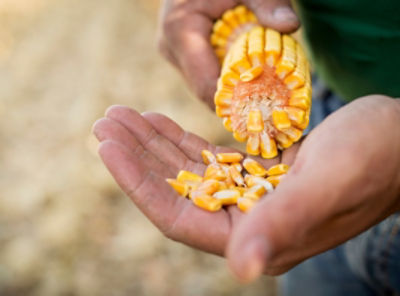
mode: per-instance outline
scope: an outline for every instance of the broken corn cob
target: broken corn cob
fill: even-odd
[[[189,197],[195,205],[205,210],[213,212],[217,211],[226,206],[236,205],[242,211],[247,212],[265,195],[274,191],[274,189],[289,170],[289,166],[285,164],[279,164],[266,169],[257,161],[249,158],[243,159],[243,155],[239,153],[219,153],[215,156],[212,152],[204,149],[201,153],[204,162],[207,166],[203,177],[191,172],[182,170],[178,174],[176,179],[165,179],[177,193],[185,197]]]
[[[221,60],[222,68],[214,100],[216,107],[216,114],[223,119],[223,125],[228,131],[232,132],[235,139],[240,142],[247,142],[246,149],[247,153],[253,155],[260,155],[264,158],[272,158],[278,156],[278,149],[286,149],[301,139],[304,130],[308,126],[311,103],[311,89],[310,68],[305,54],[299,43],[289,35],[282,34],[272,29],[261,27],[253,13],[241,5],[224,13],[221,19],[215,23],[211,37],[211,41],[216,53]]]

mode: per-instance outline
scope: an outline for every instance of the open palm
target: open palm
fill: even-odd
[[[214,146],[203,139],[189,132],[185,131],[170,119],[163,115],[155,113],[140,114],[136,111],[124,106],[112,106],[107,111],[105,117],[98,120],[94,126],[94,132],[100,143],[99,152],[105,164],[119,185],[138,207],[160,230],[167,237],[208,252],[223,255],[232,229],[237,222],[243,215],[234,205],[215,213],[211,213],[198,208],[190,201],[180,196],[165,182],[165,178],[174,178],[180,170],[188,170],[202,175],[206,167],[202,162],[201,151],[207,149],[214,153],[232,151],[231,148]],[[259,159],[267,168],[282,161],[288,164],[292,163],[298,149],[297,144],[285,152],[282,159],[265,160]]]

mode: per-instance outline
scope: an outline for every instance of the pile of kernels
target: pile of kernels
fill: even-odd
[[[207,166],[203,177],[192,172],[181,170],[178,174],[176,179],[165,179],[179,194],[192,200],[195,205],[203,209],[214,212],[220,210],[223,206],[236,205],[242,211],[246,212],[250,210],[256,202],[268,193],[272,192],[289,170],[289,166],[285,164],[279,164],[266,169],[258,162],[250,158],[243,159],[243,155],[239,153],[220,153],[213,155],[209,150],[202,150],[202,155],[204,162]]]

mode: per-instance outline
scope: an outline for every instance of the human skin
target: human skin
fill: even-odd
[[[186,132],[171,120],[161,114],[153,113],[141,114],[127,107],[115,106],[109,108],[104,118],[98,120],[92,129],[100,142],[99,154],[120,187],[165,236],[198,249],[226,257],[233,273],[244,282],[252,281],[262,274],[277,275],[285,272],[305,259],[339,245],[400,210],[400,100],[379,95],[370,95],[356,100],[330,115],[301,142],[284,151],[279,157],[271,160],[259,159],[266,167],[282,162],[292,166],[286,178],[275,191],[264,198],[247,214],[241,213],[234,205],[215,213],[208,212],[194,206],[191,201],[181,197],[165,182],[165,178],[174,178],[179,170],[184,169],[202,174],[205,169],[200,153],[203,148],[213,152],[233,150],[225,147],[216,147],[192,133]]]
[[[216,56],[210,43],[210,37],[214,21],[220,17],[227,10],[240,4],[244,4],[254,12],[262,25],[287,33],[295,31],[300,25],[298,18],[291,8],[290,0],[220,0],[216,1],[196,0],[165,0],[162,4],[160,12],[159,30],[158,39],[160,51],[181,73],[198,97],[211,107],[214,107],[213,99],[220,70],[220,65]]]

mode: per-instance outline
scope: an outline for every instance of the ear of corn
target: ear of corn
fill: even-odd
[[[261,27],[254,15],[246,7],[242,5],[226,12],[214,25],[211,41],[218,55],[226,54],[222,59],[222,69],[215,97],[216,111],[217,115],[223,118],[224,128],[233,133],[233,137],[240,142],[246,142],[246,152],[252,155],[260,155],[264,158],[272,158],[278,156],[278,150],[286,149],[301,139],[303,131],[308,126],[311,103],[311,89],[310,68],[305,54],[299,43],[289,35],[282,34],[272,29]]]

